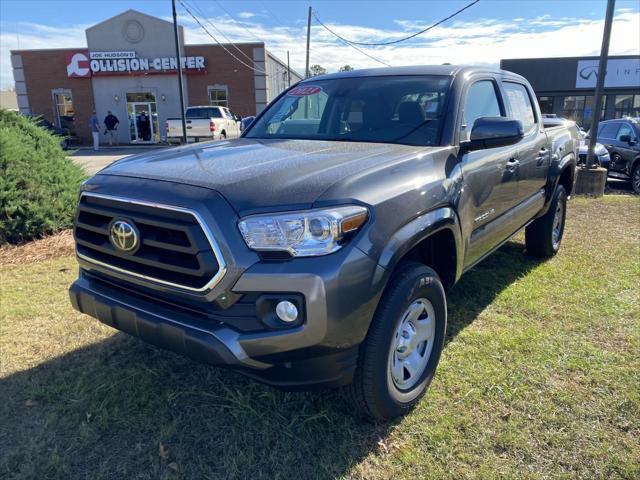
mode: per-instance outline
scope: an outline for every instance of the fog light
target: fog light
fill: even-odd
[[[283,321],[288,323],[296,321],[298,317],[298,310],[296,306],[292,302],[288,301],[280,301],[276,307],[276,313],[279,319]]]

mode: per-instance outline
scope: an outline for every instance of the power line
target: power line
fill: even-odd
[[[481,0],[475,0],[448,16],[424,29],[401,39],[390,41],[388,42],[376,43],[358,42],[346,39],[338,34],[322,23],[314,11],[314,16],[317,22],[334,35],[344,41],[352,45],[371,46],[385,46],[400,43],[409,40],[426,32],[447,21],[471,7]]]
[[[237,61],[241,64],[252,70],[261,74],[267,75],[267,72],[249,65],[241,60],[225,47],[225,45],[218,41],[218,39],[212,34],[209,31],[191,11],[185,4],[182,0],[178,0],[181,5],[199,26],[219,45],[231,56]]]
[[[313,11],[313,15],[318,23],[344,43],[349,46],[353,48],[362,54],[375,61],[388,67],[391,67],[391,65],[367,53],[353,44],[353,43],[345,39],[331,30],[318,19],[317,15]]]
[[[249,56],[226,36],[225,34],[212,23],[202,9],[196,4],[195,0],[191,2],[192,7],[200,14],[200,16],[204,18],[206,22],[214,28],[219,34],[223,36],[226,41],[230,44],[241,54],[247,59],[251,62],[253,62],[253,58]]]
[[[205,20],[212,27],[231,45],[250,62],[254,62],[254,59],[248,55],[232,41],[213,23],[209,19],[202,9],[196,4],[195,0],[192,0],[191,5]],[[239,25],[249,33],[252,38],[257,38],[254,34],[245,27],[238,21],[217,1],[216,2],[219,7],[224,10],[233,21],[235,23]],[[278,61],[276,68],[276,72],[273,72],[276,76],[287,72],[287,69],[281,66]],[[255,70],[268,75],[268,72],[253,68]],[[188,0],[179,0],[181,3]],[[266,69],[266,63],[265,65],[265,71]],[[240,60],[236,58],[236,60]]]

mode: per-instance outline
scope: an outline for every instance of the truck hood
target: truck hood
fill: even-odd
[[[162,180],[205,187],[221,192],[239,214],[259,209],[286,205],[286,208],[309,208],[317,198],[331,186],[363,171],[384,164],[405,160],[441,147],[421,147],[373,143],[303,140],[257,139],[239,139],[229,141],[204,143],[138,154],[118,161],[99,172],[98,175],[111,175]]]

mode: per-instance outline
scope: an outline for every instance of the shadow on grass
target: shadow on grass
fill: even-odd
[[[116,334],[109,339],[0,380],[0,478],[212,478],[328,478],[346,475],[352,467],[371,452],[384,448],[384,439],[395,424],[377,425],[358,421],[337,392],[309,393],[285,393],[259,384],[231,372],[198,364],[187,359],[155,348],[122,334]],[[451,340],[467,325],[506,287],[538,263],[522,255],[522,244],[510,242],[483,263],[468,273],[449,294],[450,316],[447,341]]]

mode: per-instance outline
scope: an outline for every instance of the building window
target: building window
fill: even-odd
[[[67,130],[70,135],[75,135],[75,114],[71,90],[65,89],[57,89],[52,90],[52,94],[54,106],[55,122],[59,128]]]
[[[595,101],[595,96],[589,96],[579,95],[577,96],[567,96],[563,97],[563,108],[561,114],[564,117],[575,121],[579,125],[588,129],[590,124]],[[600,117],[601,121],[604,117],[606,104],[606,97],[603,97],[603,103]]]
[[[228,107],[228,89],[226,85],[216,85],[212,86],[209,86],[208,89],[209,105],[215,106]]]
[[[546,114],[552,114],[553,112],[553,98],[555,97],[549,96],[541,96],[539,97],[538,98],[538,102],[540,107],[541,113]]]
[[[629,94],[625,95],[616,95],[615,98],[614,118],[633,117],[640,116],[640,95],[636,94]]]

